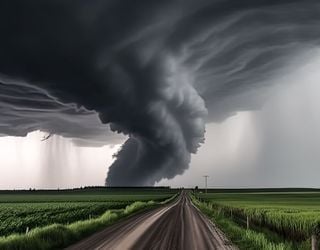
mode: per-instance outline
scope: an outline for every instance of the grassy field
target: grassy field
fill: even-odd
[[[212,193],[200,193],[200,197],[211,201],[212,202],[227,205],[239,207],[248,207],[281,208],[286,209],[295,208],[307,210],[320,210],[320,192],[280,192],[276,193],[272,192],[266,192],[244,193]]]
[[[60,202],[106,202],[115,201],[120,202],[122,201],[127,203],[132,202],[138,200],[143,201],[147,201],[152,199],[157,200],[165,199],[169,196],[176,192],[176,190],[165,188],[84,188],[86,189],[64,190],[47,190],[25,191],[0,191],[0,203],[15,203]]]
[[[81,220],[92,218],[97,218],[108,210],[123,209],[127,206],[137,201],[145,202],[150,201],[160,202],[169,198],[177,192],[175,190],[154,188],[150,189],[128,189],[95,188],[91,189],[65,190],[58,191],[56,190],[24,191],[0,191],[0,236],[7,236],[13,233],[22,233],[26,232],[27,228],[32,229],[45,226],[56,223],[69,224]]]
[[[312,234],[319,234],[320,226],[320,192],[246,192],[240,193],[232,192],[230,193],[211,192],[207,193],[200,193],[196,196],[207,209],[217,211],[216,216],[222,216],[241,226],[246,226],[246,221],[249,217],[250,228],[254,231],[264,234],[278,243],[287,241],[293,244],[287,249],[296,249],[293,247],[297,245],[297,249],[304,249],[310,239]]]

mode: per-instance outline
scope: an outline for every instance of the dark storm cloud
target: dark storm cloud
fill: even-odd
[[[90,123],[90,116],[97,112],[103,124],[109,122],[111,130],[130,135],[109,170],[107,185],[151,185],[163,178],[171,178],[184,172],[190,162],[190,153],[195,153],[204,139],[204,125],[206,120],[218,120],[238,110],[256,108],[261,102],[254,100],[223,102],[240,94],[271,85],[269,79],[296,54],[319,43],[319,4],[315,1],[262,1],[257,0],[231,1],[80,1],[51,0],[47,1],[33,0],[27,1],[14,0],[0,2],[0,72],[2,76],[1,95],[2,110],[1,133],[21,135],[36,128],[71,137],[79,137],[84,133],[89,140],[91,131],[98,127],[96,136],[101,134],[100,125]],[[31,107],[31,112],[25,107]]]
[[[6,81],[3,77],[0,83],[0,112],[1,116],[0,125],[0,135],[22,136],[26,136],[30,131],[41,130],[50,134],[58,134],[67,137],[73,138],[75,144],[83,146],[100,146],[106,144],[106,142],[115,143],[120,143],[119,138],[101,123],[96,112],[87,110],[82,107],[78,107],[72,103],[68,104],[62,103],[55,98],[51,96],[45,91],[34,86],[21,82]]]

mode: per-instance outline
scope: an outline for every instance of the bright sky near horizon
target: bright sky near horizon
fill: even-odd
[[[113,160],[112,156],[119,149],[120,145],[97,147],[80,147],[73,144],[70,139],[67,139],[60,136],[53,136],[45,141],[41,141],[45,133],[36,131],[25,137],[0,137],[0,157],[1,161],[0,168],[0,189],[17,189],[40,188],[68,188],[84,186],[92,186],[103,185],[105,180],[107,167],[111,164]]]

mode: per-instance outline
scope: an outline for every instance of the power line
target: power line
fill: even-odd
[[[207,180],[209,176],[207,175],[202,176],[205,178],[205,193],[207,193]]]

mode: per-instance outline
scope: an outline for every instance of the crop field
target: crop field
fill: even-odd
[[[7,236],[13,233],[24,233],[28,230],[49,225],[56,223],[67,224],[77,221],[99,217],[108,210],[123,209],[127,206],[137,201],[162,201],[171,197],[176,191],[168,189],[139,189],[135,190],[125,189],[89,189],[87,190],[76,190],[70,191],[66,190],[58,191],[0,191],[0,236]]]
[[[259,193],[212,193],[202,193],[198,194],[198,198],[205,203],[212,209],[217,211],[224,216],[238,223],[246,226],[247,220],[250,225],[251,229],[258,231],[262,231],[266,229],[278,235],[283,239],[292,242],[301,242],[308,241],[312,235],[318,235],[320,232],[320,192],[275,192],[269,193],[265,192]]]
[[[141,201],[156,200],[166,199],[165,198],[177,192],[171,189],[157,188],[111,188],[106,189],[102,188],[89,188],[87,189],[65,190],[57,191],[59,190],[50,190],[28,191],[0,191],[0,203],[19,203],[24,202],[28,203],[47,202],[99,202],[122,201],[126,203],[139,200]]]

